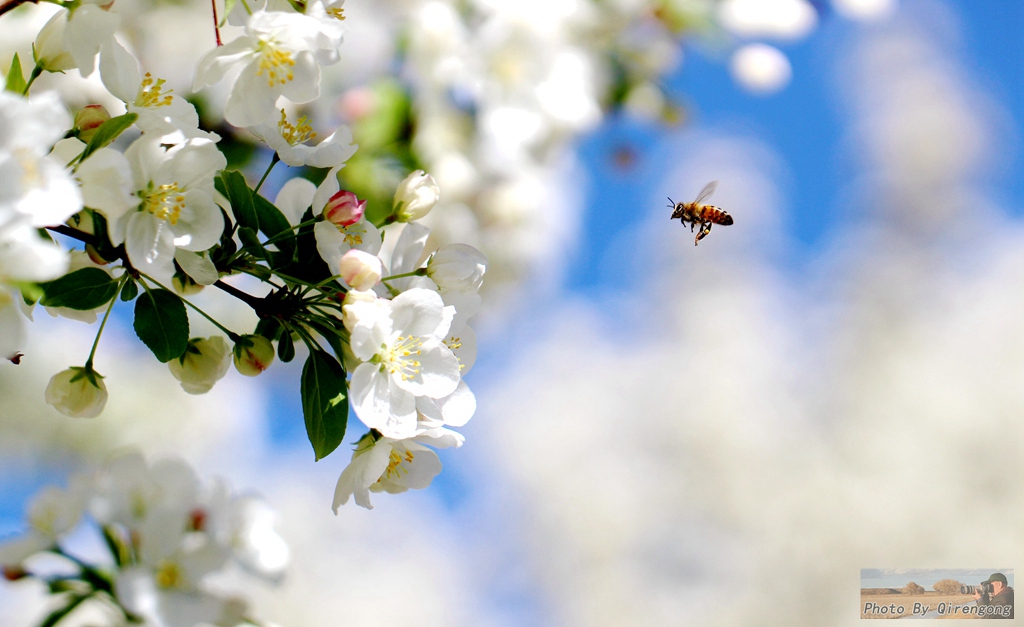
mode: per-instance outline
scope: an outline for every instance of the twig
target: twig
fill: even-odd
[[[27,2],[37,4],[39,0],[9,0],[6,2],[0,3],[0,15],[10,11]]]

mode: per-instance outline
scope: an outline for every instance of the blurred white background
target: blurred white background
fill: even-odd
[[[934,1],[834,2],[837,14],[869,18],[838,30],[822,24],[813,70],[843,137],[834,155],[810,155],[818,170],[795,166],[772,141],[773,133],[755,124],[694,122],[665,132],[642,165],[657,183],[620,206],[608,207],[600,178],[564,153],[541,167],[549,213],[530,228],[543,245],[519,249],[516,258],[534,269],[506,285],[516,315],[492,310],[482,322],[481,364],[469,378],[480,403],[462,450],[442,454],[446,471],[424,492],[376,496],[372,512],[347,505],[334,517],[329,500],[347,448],[317,464],[303,439],[295,360],[251,381],[232,373],[205,396],[189,397],[135,339],[127,317],[116,317],[96,359],[112,397],[102,418],[69,420],[42,403],[47,378],[87,354],[92,335],[79,324],[36,312],[22,366],[0,365],[0,450],[6,532],[18,532],[18,511],[33,488],[99,462],[120,446],[187,458],[204,476],[225,475],[238,490],[260,492],[278,512],[294,561],[281,587],[248,587],[257,615],[279,625],[841,625],[857,623],[860,568],[961,567],[1024,563],[1024,538],[1015,526],[1024,514],[1024,212],[1000,186],[1019,178],[1019,120],[974,68],[978,54],[964,42],[964,5]],[[712,201],[737,219],[693,247],[690,231],[668,223],[664,196],[687,200],[712,178],[721,181]],[[566,277],[591,220],[613,221],[617,211],[641,216],[604,227],[615,236],[601,257],[599,289],[582,293]],[[184,43],[170,22],[140,14],[140,46],[166,76],[193,67],[163,51]],[[0,583],[0,625],[33,625],[44,613],[41,586]],[[792,233],[820,219],[823,207],[793,205],[802,185],[823,175],[839,183],[829,190],[833,224],[809,247]],[[354,59],[373,54],[375,32],[360,30],[361,3],[352,0],[347,46]],[[227,300],[211,294],[205,306],[244,327]],[[362,433],[353,419],[346,442]]]

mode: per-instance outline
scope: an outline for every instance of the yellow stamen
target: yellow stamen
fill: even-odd
[[[181,587],[184,581],[183,572],[177,563],[165,560],[159,564],[157,571],[154,573],[154,579],[158,586],[165,588],[177,588]]]
[[[340,7],[335,8],[331,8],[327,9],[326,14],[340,21],[342,21],[346,19],[344,15],[344,8]]]
[[[392,449],[389,458],[388,465],[384,473],[378,482],[385,478],[389,479],[403,475],[407,475],[409,473],[408,469],[402,466],[403,462],[411,464],[416,456],[410,451],[406,451],[404,456]]]
[[[143,208],[159,219],[166,221],[173,225],[177,223],[185,203],[185,197],[176,183],[159,185],[155,191],[145,196],[143,204]]]
[[[312,129],[309,118],[305,116],[301,116],[294,125],[288,122],[285,111],[281,109],[281,119],[278,123],[278,128],[281,135],[290,145],[294,146],[315,138],[316,134]]]
[[[295,62],[290,52],[276,48],[273,42],[261,41],[258,46],[258,51],[260,58],[257,76],[261,76],[266,72],[269,87],[274,87],[277,83],[282,85],[294,79],[293,68]]]
[[[443,342],[450,350],[454,351],[460,349],[462,346],[461,338],[457,337],[451,337]],[[455,356],[459,363],[459,368],[460,372],[466,368],[462,361],[457,354]]]
[[[165,79],[160,79],[154,80],[151,74],[147,72],[141,84],[136,100],[136,105],[145,108],[154,108],[168,106],[172,103],[172,89],[164,90]]]
[[[405,381],[411,380],[420,373],[421,363],[417,360],[408,358],[413,355],[418,355],[422,352],[419,348],[423,342],[417,338],[399,336],[395,342],[390,348],[385,345],[381,346],[380,360],[382,367],[393,374],[397,374]]]

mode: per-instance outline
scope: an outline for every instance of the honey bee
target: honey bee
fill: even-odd
[[[733,218],[728,214],[717,207],[701,203],[715,191],[718,181],[712,181],[705,186],[693,202],[689,203],[680,202],[676,203],[669,198],[673,212],[670,219],[680,219],[683,224],[691,222],[691,233],[697,225],[701,227],[695,238],[695,247],[698,242],[709,234],[713,224],[728,225],[733,225]]]

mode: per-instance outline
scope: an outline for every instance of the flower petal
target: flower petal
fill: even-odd
[[[299,224],[306,209],[311,206],[316,189],[315,185],[307,179],[300,177],[289,179],[282,187],[275,200],[275,204],[292,226]]]
[[[317,245],[317,249],[321,257],[333,273],[339,267],[341,258],[351,247],[345,240],[344,234],[332,223],[325,221],[319,221],[314,226],[314,234]]]
[[[130,103],[136,100],[141,83],[141,77],[138,62],[114,37],[106,41],[101,49],[100,68],[100,75],[104,85],[112,94],[125,103]]]
[[[220,81],[231,67],[246,58],[255,55],[254,49],[258,44],[258,40],[250,36],[243,36],[237,38],[225,45],[217,47],[211,50],[197,63],[196,72],[192,88],[194,92]]]
[[[397,386],[416,396],[428,396],[434,398],[441,398],[453,393],[456,389],[460,380],[459,364],[453,353],[443,343],[431,337],[421,345],[417,358],[419,365],[418,372],[409,379],[404,379],[396,374],[391,377],[392,382]]]
[[[405,336],[429,336],[438,328],[443,319],[443,301],[438,293],[420,288],[414,288],[400,294],[392,300],[394,331]]]
[[[395,246],[391,261],[391,274],[403,274],[417,269],[422,261],[423,253],[431,229],[418,223],[407,223],[400,234]]]
[[[216,267],[210,259],[204,255],[182,249],[178,249],[175,253],[175,259],[185,273],[199,285],[213,285],[219,278],[219,274]]]
[[[369,498],[368,488],[380,478],[387,468],[392,447],[390,441],[385,438],[377,442],[368,450],[364,452],[356,452],[351,461],[341,474],[336,485],[332,507],[336,515],[340,506],[347,503],[349,496],[354,495],[356,504],[367,509],[373,508]]]
[[[383,374],[377,364],[365,363],[356,368],[350,384],[350,392],[353,406],[359,418],[367,427],[378,430],[385,436],[399,439],[413,435],[416,428],[415,398],[407,392],[393,385],[390,377]]]

